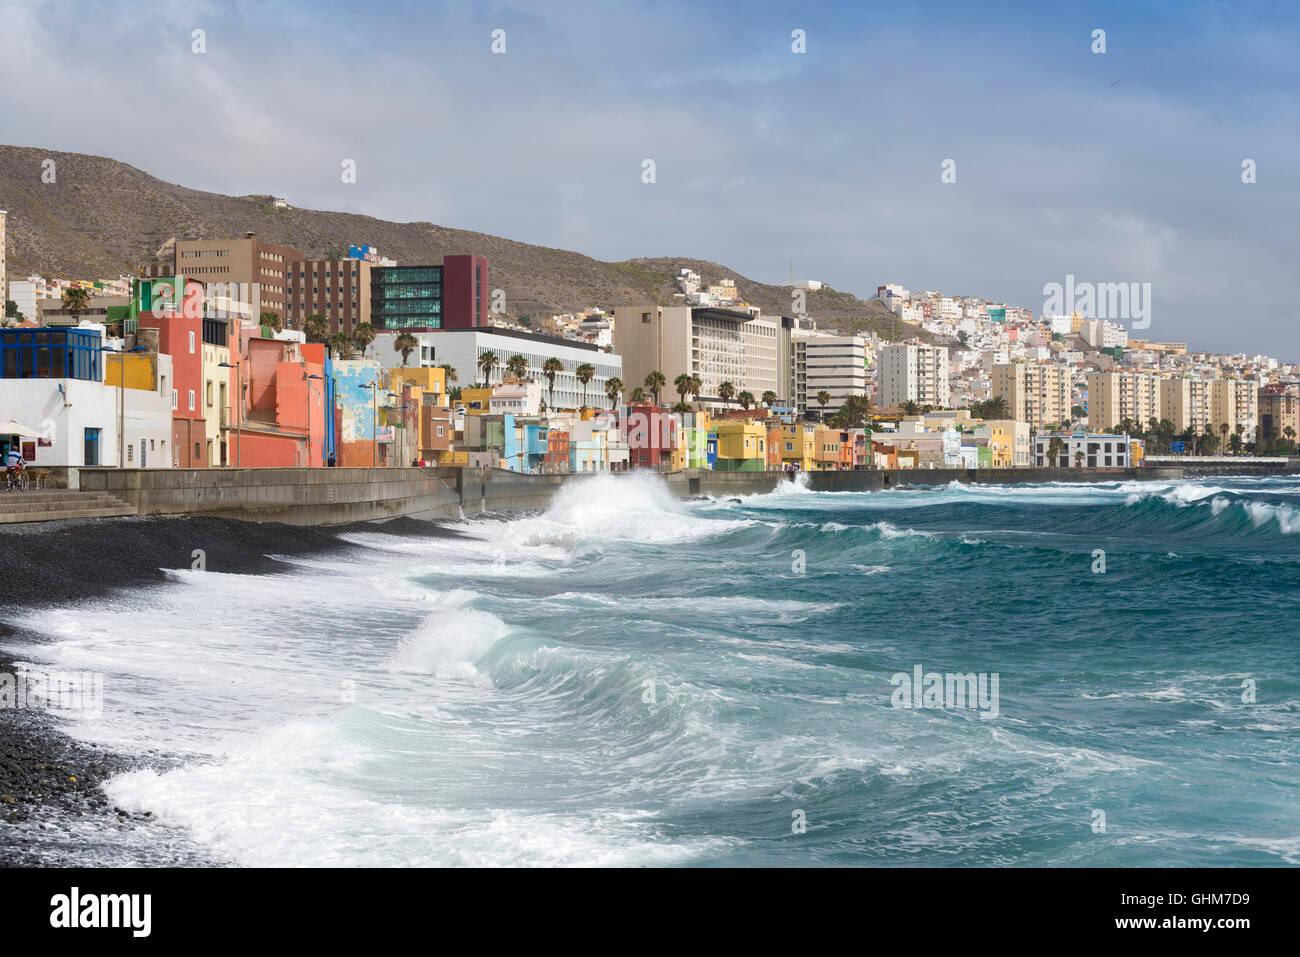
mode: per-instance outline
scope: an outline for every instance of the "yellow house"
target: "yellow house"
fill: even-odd
[[[432,398],[435,405],[446,407],[448,403],[446,388],[446,371],[440,367],[418,368],[399,367],[387,370],[391,390],[398,391],[402,384],[407,383],[420,387],[424,395]],[[469,391],[486,391],[490,397],[491,390],[465,390]]]
[[[221,363],[230,363],[230,350],[227,344],[218,345],[203,341],[202,346],[202,406],[205,422],[206,455],[209,466],[218,466],[224,464],[221,460],[221,427],[232,417],[230,389],[231,369],[221,367]],[[244,376],[248,374],[245,367]]]
[[[983,423],[989,432],[990,467],[997,468],[1027,467],[1030,463],[1030,440],[1028,423],[1015,420],[990,420]]]
[[[460,402],[465,408],[468,414],[475,415],[489,414],[490,409],[490,403],[493,392],[493,388],[477,388],[467,387],[462,389]]]
[[[748,420],[719,420],[713,430],[717,436],[717,467],[721,469],[766,471],[767,445],[767,432],[765,424]],[[727,460],[730,465],[722,466],[722,460]]]
[[[816,436],[816,427],[809,423],[797,422],[792,424],[783,423],[781,427],[781,457],[784,466],[791,466],[804,471],[815,470]]]

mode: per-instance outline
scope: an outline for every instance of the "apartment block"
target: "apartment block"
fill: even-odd
[[[255,318],[263,312],[274,312],[289,325],[292,318],[288,312],[288,273],[290,264],[303,261],[306,256],[299,250],[260,241],[251,232],[242,239],[207,240],[177,240],[172,267],[155,267],[149,272],[155,276],[177,275],[198,280],[206,285],[217,284],[218,291],[225,290],[233,298],[252,303]],[[248,296],[236,295],[229,287],[230,283],[248,287]]]
[[[1161,418],[1172,422],[1176,431],[1180,434],[1190,429],[1199,434],[1212,419],[1212,379],[1171,378],[1161,380]]]
[[[312,315],[320,315],[329,320],[331,334],[341,332],[350,335],[359,324],[371,322],[371,262],[357,259],[307,260],[288,263],[285,278],[288,325],[302,330],[304,321]]]
[[[1258,386],[1254,380],[1219,379],[1212,381],[1211,402],[1211,423],[1216,433],[1221,433],[1223,424],[1228,425],[1228,435],[1236,434],[1238,426],[1242,427],[1241,437],[1244,442],[1251,442],[1255,440],[1258,423]]]
[[[748,390],[759,401],[764,391],[772,390],[785,399],[792,319],[756,317],[745,311],[706,307],[644,305],[615,308],[614,350],[622,357],[624,382],[628,392],[641,385],[652,370],[663,374],[667,382],[665,398],[678,374],[698,375],[702,384],[700,402],[720,403],[718,391],[723,382],[731,382],[737,393]]]
[[[796,337],[791,341],[793,399],[799,415],[804,415],[809,408],[824,411],[817,396],[824,391],[831,397],[824,409],[827,414],[837,411],[850,396],[865,396],[868,392],[867,373],[868,351],[866,340],[860,336],[817,335]]]
[[[878,404],[883,407],[899,406],[909,401],[944,409],[950,404],[950,395],[948,371],[948,350],[944,347],[908,344],[891,344],[881,351],[878,368],[879,382]]]
[[[1071,421],[1071,382],[1069,370],[1062,365],[1031,363],[995,364],[992,376],[992,394],[1003,398],[1013,419],[1028,423],[1031,428],[1040,430],[1049,425],[1059,425]]]
[[[1259,441],[1300,437],[1300,398],[1294,393],[1279,389],[1267,387],[1260,391],[1258,398]],[[1288,436],[1285,430],[1289,427],[1293,433]]]
[[[1089,426],[1097,432],[1109,430],[1127,418],[1136,426],[1145,429],[1151,418],[1163,419],[1161,397],[1161,379],[1157,376],[1141,373],[1092,373],[1087,376],[1089,404]]]

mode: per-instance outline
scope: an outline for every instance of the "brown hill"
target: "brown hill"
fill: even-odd
[[[124,163],[98,156],[0,145],[0,209],[8,209],[8,272],[10,279],[38,272],[48,278],[101,278],[133,273],[141,265],[153,261],[174,239],[231,237],[253,232],[266,241],[299,248],[314,258],[341,252],[349,242],[366,241],[401,263],[434,262],[446,254],[475,253],[488,258],[492,287],[505,289],[510,314],[539,316],[597,306],[605,308],[642,302],[673,303],[673,278],[681,268],[692,268],[709,282],[731,277],[746,300],[773,314],[791,313],[790,290],[753,281],[720,264],[687,258],[640,258],[622,262],[602,262],[574,252],[531,245],[481,233],[447,228],[425,222],[395,223],[357,214],[303,209],[275,209],[267,196],[232,197],[167,183]],[[914,333],[914,329],[897,321],[879,301],[863,301],[851,294],[825,289],[807,294],[807,314],[842,331],[875,331],[891,340]],[[42,162],[55,160],[56,183],[42,183]]]

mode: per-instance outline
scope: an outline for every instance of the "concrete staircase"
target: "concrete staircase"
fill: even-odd
[[[88,492],[54,489],[20,492],[6,492],[0,483],[0,524],[8,524],[57,520],[132,516],[137,514],[136,508],[123,502],[107,492]]]

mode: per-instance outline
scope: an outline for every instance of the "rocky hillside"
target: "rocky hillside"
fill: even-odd
[[[104,157],[0,145],[0,209],[8,209],[8,272],[11,279],[36,272],[50,277],[98,278],[127,274],[152,261],[176,239],[240,236],[253,231],[260,239],[302,249],[311,257],[324,257],[344,250],[348,242],[365,241],[402,263],[439,261],[444,254],[475,253],[488,257],[492,287],[505,289],[511,315],[535,315],[646,302],[673,303],[673,278],[681,268],[692,268],[708,281],[732,278],[743,296],[770,314],[791,312],[790,290],[755,282],[722,265],[693,259],[635,259],[623,262],[602,262],[575,252],[526,244],[486,234],[447,228],[425,222],[395,223],[357,214],[301,209],[275,209],[267,196],[235,197],[195,190],[162,181],[132,166]],[[807,312],[825,325],[845,331],[873,330],[891,339],[911,334],[911,328],[899,322],[877,301],[863,301],[849,294],[826,289],[808,294]],[[42,183],[42,162],[48,158],[56,161],[57,184]]]

